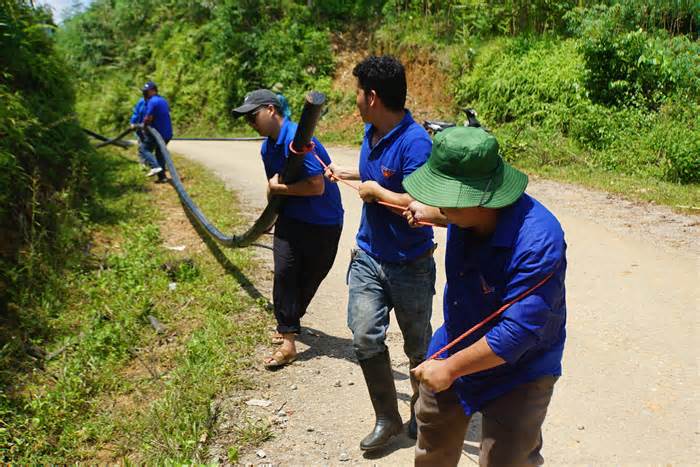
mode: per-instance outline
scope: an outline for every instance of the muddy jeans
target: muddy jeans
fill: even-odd
[[[542,444],[541,430],[557,377],[546,376],[529,383],[523,384],[502,396],[488,403],[482,410],[482,436],[479,462],[481,466],[535,466],[543,463],[540,451]],[[456,466],[461,456],[470,416],[466,415],[454,391],[450,389],[434,395],[421,384],[419,399],[416,406],[416,412],[418,427],[418,436],[415,452],[415,466]]]
[[[359,248],[353,251],[348,273],[349,298],[348,307],[348,325],[353,333],[353,345],[358,360],[365,360],[380,354],[386,350],[385,339],[390,320],[390,310],[394,310],[396,318],[404,339],[404,352],[413,363],[423,361],[432,333],[430,322],[436,274],[435,263],[431,253],[410,262],[400,264],[379,262]]]

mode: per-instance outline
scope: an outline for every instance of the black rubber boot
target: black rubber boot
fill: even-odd
[[[413,393],[411,398],[410,405],[410,419],[408,424],[407,433],[409,437],[413,439],[417,439],[417,431],[418,431],[416,418],[415,411],[415,405],[418,399],[419,395],[419,381],[414,377],[412,373],[409,373],[410,377],[410,381]],[[414,369],[422,362],[418,361],[416,362],[410,361],[410,370]]]
[[[401,433],[403,429],[403,424],[398,409],[397,397],[388,350],[372,358],[359,361],[364,376],[376,417],[376,421],[373,431],[360,442],[360,449],[366,451],[378,449],[384,447],[394,435]]]

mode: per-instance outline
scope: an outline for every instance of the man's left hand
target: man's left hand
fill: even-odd
[[[268,200],[274,195],[276,194],[280,187],[279,179],[279,175],[275,174],[274,176],[269,179],[268,183],[267,192],[267,196]]]
[[[410,372],[431,391],[435,393],[441,392],[448,389],[452,384],[454,379],[449,370],[447,360],[426,360]]]
[[[371,203],[377,200],[381,187],[377,182],[372,180],[368,180],[360,184],[358,188],[359,194],[363,201],[367,203]]]

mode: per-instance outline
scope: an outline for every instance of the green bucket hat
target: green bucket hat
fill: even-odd
[[[528,176],[505,162],[499,153],[499,147],[495,137],[480,128],[470,127],[454,127],[446,129],[435,136],[431,154],[427,162],[403,181],[404,188],[412,197],[422,203],[432,206],[446,208],[459,208],[474,207],[501,208],[514,203],[524,192],[528,182]]]

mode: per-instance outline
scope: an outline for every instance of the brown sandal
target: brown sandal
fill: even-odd
[[[285,354],[282,350],[278,348],[273,353],[273,354],[264,361],[264,367],[267,369],[273,369],[280,368],[293,362],[296,360],[297,356],[296,354],[291,355]]]
[[[270,335],[270,341],[272,345],[280,345],[284,342],[283,336],[280,332],[275,332]]]

